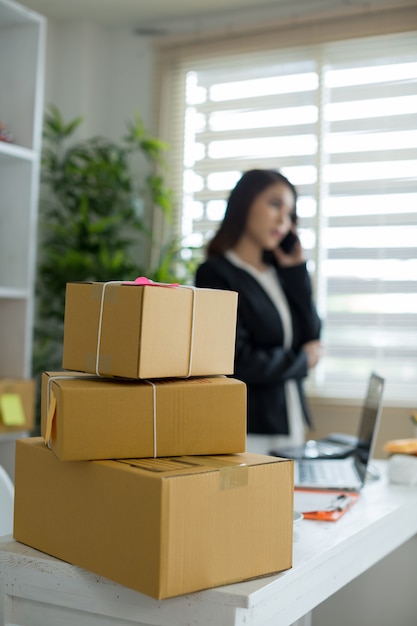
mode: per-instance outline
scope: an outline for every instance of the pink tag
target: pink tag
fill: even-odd
[[[177,287],[180,285],[177,283],[171,284],[165,283],[161,283],[155,282],[143,276],[142,276],[135,278],[135,281],[125,281],[124,284],[129,284],[141,286],[149,286],[170,287]]]

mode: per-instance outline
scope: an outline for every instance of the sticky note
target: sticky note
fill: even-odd
[[[14,393],[6,393],[1,395],[0,396],[0,416],[4,425],[9,426],[19,426],[24,425],[26,421],[22,403],[19,395]]]

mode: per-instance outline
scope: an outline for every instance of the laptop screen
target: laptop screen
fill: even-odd
[[[373,454],[377,438],[379,422],[382,406],[382,397],[384,386],[384,379],[375,373],[372,373],[369,380],[367,393],[364,403],[359,428],[357,454],[361,463],[365,465],[365,468]]]

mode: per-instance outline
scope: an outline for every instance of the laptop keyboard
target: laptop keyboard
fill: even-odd
[[[344,463],[328,461],[322,463],[319,461],[314,461],[312,462],[299,462],[299,474],[301,482],[311,482],[315,481],[332,483],[342,481],[346,479],[346,470],[351,467],[349,464],[348,468]]]

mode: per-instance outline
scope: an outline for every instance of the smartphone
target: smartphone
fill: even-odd
[[[280,242],[279,246],[286,254],[290,254],[295,245],[299,241],[298,237],[291,229],[284,239]],[[296,212],[294,211],[291,215],[291,220],[292,224],[297,225],[298,219]]]
[[[299,239],[297,235],[291,230],[284,238],[279,245],[282,251],[286,254],[290,254],[295,245]],[[296,227],[298,222],[298,216],[295,210],[291,214],[291,221]]]
[[[293,232],[291,230],[286,236],[280,243],[279,246],[286,254],[290,254],[293,249],[295,245],[299,240],[298,236]]]

